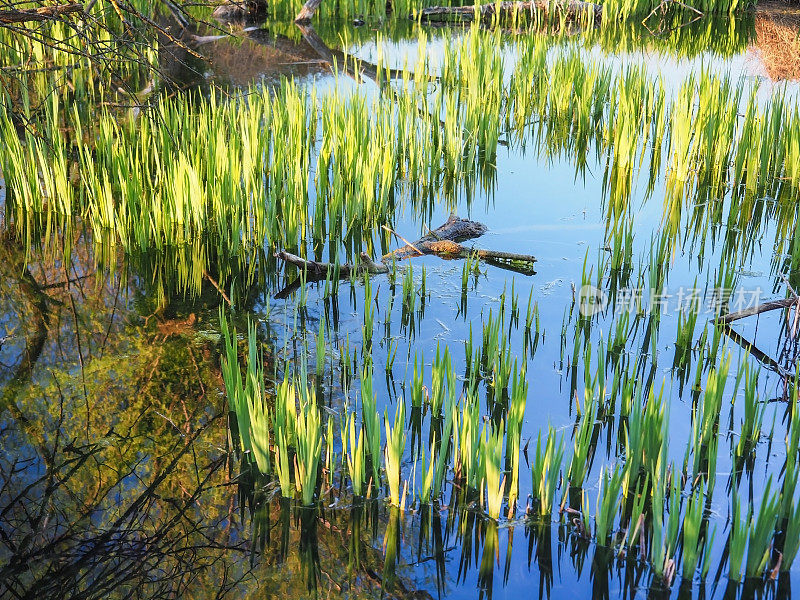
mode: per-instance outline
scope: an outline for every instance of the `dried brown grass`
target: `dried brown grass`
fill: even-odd
[[[755,18],[756,45],[767,73],[772,80],[800,79],[800,10],[782,2],[771,3],[760,5]]]

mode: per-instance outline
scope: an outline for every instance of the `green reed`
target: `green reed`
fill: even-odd
[[[431,368],[431,392],[429,398],[429,405],[432,415],[436,416],[440,415],[445,404],[445,400],[446,396],[455,393],[455,374],[452,367],[452,363],[450,355],[449,348],[445,347],[444,353],[440,354],[439,346],[437,344],[437,350]]]
[[[502,421],[498,426],[484,425],[480,446],[481,474],[486,493],[485,500],[485,507],[488,515],[495,520],[499,519],[504,498],[505,480],[502,465],[502,456],[505,431]]]
[[[781,571],[786,572],[790,570],[795,560],[800,549],[800,502],[795,501],[795,505],[791,512],[786,519],[786,524],[784,532],[784,542],[782,552]]]
[[[404,451],[406,438],[405,425],[405,403],[401,401],[396,404],[394,426],[390,425],[388,414],[384,415],[386,435],[385,458],[386,477],[390,492],[391,503],[403,510],[405,505],[405,493],[401,499],[400,489],[401,481],[401,467]]]
[[[411,387],[411,402],[412,408],[421,409],[423,402],[424,385],[423,382],[424,358],[424,353],[420,358],[418,367],[418,358],[415,353]]]
[[[317,479],[321,455],[322,443],[320,412],[313,392],[309,392],[309,399],[305,402],[301,402],[300,410],[297,414],[296,425],[295,485],[301,496],[303,506],[313,506],[317,485]]]
[[[564,443],[563,439],[556,440],[556,432],[552,427],[548,427],[547,437],[543,444],[541,430],[538,435],[536,448],[532,465],[532,495],[535,507],[537,507],[540,518],[549,518],[553,509],[556,489],[559,483],[564,452]]]
[[[263,355],[257,350],[257,339],[255,323],[251,321],[248,325],[248,356],[246,382],[244,393],[249,413],[248,423],[250,428],[249,437],[252,453],[261,474],[270,474],[270,447],[269,428],[270,412],[266,402],[264,391],[264,376]]]
[[[705,535],[705,543],[702,538],[705,513],[705,501],[704,488],[702,483],[694,490],[688,501],[684,517],[682,544],[682,577],[687,580],[692,580],[702,555],[709,551],[714,536]]]
[[[436,502],[441,495],[448,467],[448,463],[451,434],[453,430],[454,416],[457,407],[453,406],[446,411],[444,421],[442,439],[437,451],[433,482],[431,492],[431,499]],[[436,448],[435,439],[434,435],[433,447]]]
[[[752,372],[746,358],[741,367],[744,375],[744,411],[739,440],[735,452],[736,456],[740,458],[745,456],[753,450],[761,435],[761,429],[767,405],[759,400],[756,388],[760,371]]]
[[[632,400],[625,426],[621,428],[622,446],[625,450],[626,461],[624,470],[623,491],[625,498],[629,498],[629,494],[637,489],[643,480],[654,481],[666,460],[667,429],[669,425],[667,402],[663,399],[663,388],[657,396],[652,389],[646,403],[640,387],[635,390],[631,389]]]
[[[717,435],[725,383],[730,365],[730,357],[728,353],[723,359],[718,369],[712,369],[707,377],[705,391],[693,414],[693,445],[694,455],[693,472],[696,474],[700,472],[702,463],[712,439]]]
[[[735,489],[732,492],[732,501],[731,522],[728,543],[729,565],[729,578],[737,582],[741,580],[742,574],[742,565],[744,561],[745,554],[749,532],[749,513],[743,521],[741,515],[741,506],[738,494]]]
[[[423,446],[419,456],[422,458],[421,469],[421,475],[420,490],[418,496],[419,500],[422,505],[428,504],[432,498],[432,493],[434,482],[434,478],[436,462],[435,450],[436,446],[435,434],[431,442],[430,455],[426,469],[426,453]]]
[[[348,472],[352,486],[354,496],[358,498],[363,496],[365,481],[365,467],[364,432],[363,428],[356,426],[354,414],[349,414],[347,428],[349,444],[345,452]],[[356,429],[358,429],[358,434],[356,437]]]
[[[710,178],[750,198],[775,190],[778,184],[797,191],[800,174],[800,112],[777,93],[764,102],[749,94],[742,118],[737,118],[744,83],[701,73],[688,77],[676,99],[666,99],[662,83],[634,65],[619,72],[588,62],[575,44],[562,46],[547,69],[543,67],[550,43],[537,36],[520,42],[509,78],[502,76],[506,64],[494,34],[472,29],[462,38],[447,41],[440,75],[444,83],[432,94],[421,94],[432,72],[425,61],[402,74],[395,97],[332,94],[324,99],[287,82],[274,97],[264,90],[251,90],[241,98],[199,100],[189,111],[181,98],[156,100],[151,119],[127,120],[103,110],[87,115],[78,110],[64,111],[57,94],[46,105],[40,130],[47,132],[47,144],[29,132],[20,140],[5,107],[0,117],[0,128],[8,142],[0,151],[0,162],[9,188],[8,217],[17,227],[46,229],[45,239],[52,239],[54,230],[71,228],[78,215],[96,232],[109,231],[126,252],[194,243],[205,236],[209,245],[243,257],[262,247],[300,247],[326,230],[331,237],[343,237],[391,220],[393,195],[402,182],[413,182],[419,191],[438,189],[443,181],[464,182],[481,175],[494,155],[500,133],[508,127],[512,139],[522,141],[566,125],[580,164],[591,141],[609,160],[610,211],[619,215],[630,195],[630,174],[650,144],[654,161],[665,143],[670,180],[694,187]],[[185,288],[197,290],[202,279],[201,267],[185,278]],[[735,217],[745,224],[753,213],[747,201]],[[69,184],[76,156],[80,187]],[[196,139],[208,140],[208,151],[199,151]],[[674,222],[674,207],[668,207],[669,221]],[[444,115],[444,128],[433,115]]]
[[[575,488],[581,488],[589,469],[589,463],[592,452],[598,406],[591,396],[586,399],[585,409],[577,424],[573,442],[573,452],[568,472],[569,485]]]
[[[506,450],[507,462],[510,466],[509,497],[509,506],[514,506],[519,493],[519,463],[521,451],[521,439],[524,416],[528,393],[528,383],[526,379],[524,370],[518,370],[515,363],[513,371],[517,374],[513,378],[511,396],[507,415]]]
[[[469,394],[464,399],[460,414],[456,414],[458,420],[455,424],[458,432],[459,448],[457,471],[467,487],[474,490],[478,489],[482,475],[481,468],[481,454],[480,403],[477,396]]]
[[[643,534],[645,525],[645,504],[650,498],[649,493],[645,493],[649,488],[650,480],[648,476],[638,487],[632,500],[630,513],[627,518],[627,525],[624,531],[624,536],[620,544],[619,557],[623,554],[626,547],[632,547],[637,544],[638,536]],[[629,496],[625,496],[626,503]]]
[[[800,466],[797,461],[800,454],[800,410],[798,406],[798,396],[797,379],[795,383],[790,405],[790,415],[787,434],[785,441],[785,450],[786,456],[784,468],[784,479],[781,494],[782,498],[781,513],[782,518],[789,518],[794,512],[793,506],[795,493],[800,477]]]
[[[229,411],[235,414],[240,429],[239,434],[240,445],[239,450],[246,451],[251,447],[249,436],[250,430],[248,404],[244,396],[244,388],[238,356],[238,342],[235,328],[231,329],[223,312],[220,310],[220,327],[225,351],[221,360],[221,370],[228,400]]]
[[[293,444],[295,427],[296,405],[295,389],[286,378],[277,389],[275,417],[273,424],[273,432],[275,443],[275,468],[278,478],[282,497],[291,498],[295,495],[291,480],[292,473],[290,455],[290,448]]]
[[[254,460],[260,473],[270,474],[270,450],[269,427],[270,415],[264,394],[264,378],[263,357],[258,350],[255,323],[248,321],[248,350],[243,383],[238,358],[238,347],[236,329],[230,329],[224,311],[220,310],[220,326],[224,347],[224,352],[221,362],[221,370],[228,398],[229,410],[235,414],[240,444],[239,449]]]
[[[750,519],[748,552],[745,567],[745,573],[748,578],[759,578],[763,575],[768,563],[772,546],[772,541],[778,509],[778,495],[772,493],[772,480],[771,475],[765,485],[760,506],[757,514],[753,515],[755,520]]]
[[[601,470],[600,481],[595,514],[595,531],[597,543],[601,545],[607,545],[613,530],[614,523],[621,504],[621,498],[620,494],[623,478],[623,470],[618,467],[612,469],[605,468]]]
[[[376,405],[376,397],[373,392],[372,375],[372,368],[370,364],[361,370],[361,389],[362,421],[366,435],[366,446],[369,455],[372,472],[372,486],[378,487],[380,482],[381,443],[380,420]]]

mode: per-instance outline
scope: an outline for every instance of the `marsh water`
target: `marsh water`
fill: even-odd
[[[727,577],[731,490],[757,509],[765,489],[778,490],[783,480],[797,357],[795,312],[772,311],[715,327],[714,318],[787,295],[799,287],[796,189],[788,182],[745,190],[698,181],[676,185],[668,176],[668,150],[640,151],[630,163],[593,140],[579,140],[556,118],[527,123],[524,134],[502,133],[495,152],[479,153],[475,173],[415,194],[414,182],[398,181],[387,222],[341,239],[322,237],[297,252],[322,261],[353,262],[361,250],[377,258],[445,223],[451,214],[485,224],[487,233],[465,245],[535,256],[534,268],[430,255],[400,260],[389,274],[339,281],[298,281],[298,270],[272,257],[273,243],[249,254],[219,255],[200,244],[132,251],[110,243],[81,218],[53,239],[5,215],[0,228],[0,437],[0,596],[11,598],[121,598],[314,597],[480,598],[791,597],[800,566],[759,577],[738,584]],[[370,353],[379,414],[409,400],[417,360],[427,385],[437,353],[448,351],[459,385],[470,383],[467,347],[478,346],[486,326],[498,321],[504,352],[529,381],[522,430],[518,501],[496,521],[448,474],[442,499],[430,505],[415,501],[420,444],[427,449],[434,426],[428,410],[409,410],[402,477],[410,491],[403,511],[388,504],[383,489],[372,499],[352,498],[337,432],[358,403],[365,354]],[[697,405],[711,370],[730,356],[718,431],[717,484],[706,505],[707,528],[715,530],[705,580],[657,577],[644,550],[633,552],[585,538],[576,522],[582,506],[594,515],[604,466],[625,463],[617,385],[630,376],[667,401],[667,461],[687,472]],[[208,28],[195,56],[164,45],[160,59],[171,83],[153,94],[218,96],[218,103],[256,88],[279,89],[292,76],[299,87],[325,95],[381,95],[381,85],[329,61],[348,57],[401,69],[426,57],[434,73],[454,40],[478,34],[465,27],[367,21],[364,25],[320,23],[312,30],[271,22]],[[315,507],[281,497],[276,481],[255,476],[237,449],[236,416],[231,414],[221,373],[221,313],[243,333],[254,322],[267,376],[268,398],[285,373],[304,373],[335,433],[330,470],[323,471]],[[740,17],[710,18],[652,31],[638,23],[568,31],[509,29],[498,38],[509,79],[525,36],[545,39],[551,61],[567,49],[616,73],[637,65],[662,81],[667,98],[676,97],[691,73],[726,75],[756,92],[759,103],[781,95],[793,104],[798,83],[772,80],[752,13]],[[571,454],[576,427],[586,409],[585,391],[599,384],[601,403],[582,501],[567,502],[546,521],[526,515],[537,436],[553,427]],[[754,447],[737,461],[734,454],[744,419],[744,367],[756,390],[763,423]],[[480,382],[481,422],[492,420],[496,393],[488,379]],[[365,312],[373,315],[372,332],[365,340]],[[555,504],[570,494],[562,480]],[[697,315],[686,339],[686,314]],[[2,187],[4,208],[15,191]]]

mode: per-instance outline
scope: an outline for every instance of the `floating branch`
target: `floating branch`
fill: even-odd
[[[278,293],[275,298],[283,299],[300,287],[304,281],[321,281],[329,275],[340,278],[348,278],[354,271],[358,276],[364,273],[375,274],[384,274],[389,272],[388,262],[423,255],[435,255],[445,259],[463,258],[476,256],[496,266],[528,275],[534,275],[533,264],[537,259],[531,255],[471,248],[464,246],[459,242],[479,237],[487,231],[487,227],[481,223],[451,215],[444,224],[412,243],[408,243],[404,246],[382,257],[381,263],[376,263],[365,253],[361,253],[359,262],[355,265],[345,264],[339,265],[304,259],[294,254],[283,251],[275,252],[275,257],[297,267],[305,272],[305,278],[298,278]]]
[[[714,320],[715,323],[722,326],[722,331],[741,346],[763,364],[772,370],[784,376],[791,376],[790,372],[776,360],[755,346],[754,342],[749,341],[731,327],[731,323],[752,316],[775,310],[796,308],[797,314],[800,314],[800,296],[794,296],[787,298],[769,301],[738,311],[721,315]]]
[[[773,310],[790,308],[795,305],[800,309],[800,297],[794,297],[783,299],[770,301],[762,303],[756,306],[739,311],[719,316],[716,320],[716,323],[725,325],[740,319],[756,315]]]

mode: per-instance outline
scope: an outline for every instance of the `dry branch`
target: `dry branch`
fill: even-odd
[[[435,20],[450,17],[456,17],[462,20],[474,20],[477,12],[481,19],[490,18],[496,14],[529,13],[533,14],[537,12],[558,12],[577,17],[592,13],[595,19],[600,19],[602,15],[602,5],[580,0],[568,0],[561,2],[552,2],[545,0],[511,1],[506,0],[498,3],[489,3],[476,6],[472,5],[450,7],[446,6],[437,6],[425,8],[417,13],[417,17],[428,20]]]
[[[79,3],[72,3],[63,5],[47,6],[34,9],[8,10],[0,11],[0,23],[5,24],[12,24],[28,22],[52,20],[68,14],[77,13],[82,13],[84,9],[83,5]]]
[[[765,302],[753,307],[748,308],[740,311],[719,316],[716,320],[717,323],[725,325],[740,319],[770,311],[780,309],[785,309],[797,305],[800,307],[800,297],[793,297],[784,299]]]

